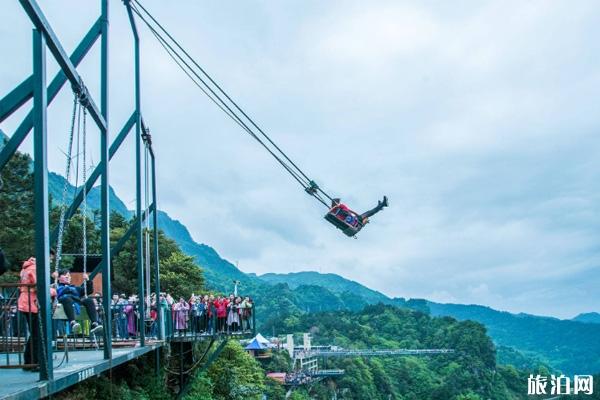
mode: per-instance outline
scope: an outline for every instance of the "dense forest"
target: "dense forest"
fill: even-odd
[[[447,317],[433,318],[420,312],[387,305],[366,306],[361,312],[330,312],[304,315],[294,320],[288,319],[282,329],[298,332],[312,332],[315,344],[334,344],[348,348],[453,348],[454,354],[419,357],[346,358],[328,359],[321,368],[342,368],[345,372],[344,376],[297,388],[291,392],[291,399],[339,399],[454,400],[513,399],[544,398],[527,395],[527,379],[529,374],[549,376],[550,372],[542,366],[534,369],[521,370],[512,366],[498,365],[495,360],[495,348],[482,325],[470,321],[462,322]],[[286,372],[292,367],[286,351],[273,352],[271,358],[256,360],[247,354],[237,342],[230,341],[215,363],[206,371],[194,377],[184,399],[220,400],[267,399],[284,400],[286,391],[283,386],[265,377],[266,372]],[[154,362],[135,362],[113,370],[112,375],[93,379],[58,396],[63,399],[109,398],[111,392],[125,399],[171,399],[166,374],[155,376],[152,368],[147,368]],[[596,376],[594,396],[564,396],[568,398],[599,399],[598,385],[600,376]]]
[[[596,321],[597,313],[584,314],[572,320],[563,320],[547,317],[498,311],[488,307],[477,305],[442,304],[426,300],[393,298],[335,274],[308,272],[278,274],[272,273],[258,276],[240,271],[235,265],[224,259],[210,246],[195,242],[186,227],[180,222],[173,219],[166,213],[158,210],[159,227],[165,232],[160,236],[174,240],[184,254],[192,257],[195,263],[202,266],[207,289],[216,292],[227,292],[231,290],[233,280],[240,281],[242,290],[252,295],[255,301],[258,322],[263,323],[275,313],[285,319],[289,315],[335,310],[361,310],[365,305],[381,303],[420,310],[435,316],[448,316],[461,320],[471,320],[479,322],[486,326],[489,335],[497,346],[497,360],[504,364],[510,364],[521,367],[543,364],[552,370],[571,374],[600,372],[600,325]],[[129,221],[134,215],[111,188],[109,192],[114,228],[120,225],[119,219]],[[49,192],[55,200],[61,198],[65,179],[58,174],[49,173]],[[99,187],[94,187],[88,197],[89,209],[97,209],[99,205]],[[279,332],[271,326],[266,326],[264,333],[273,335]],[[74,192],[75,188],[67,183],[68,193]],[[19,177],[29,180],[29,175],[25,172]],[[29,234],[23,231],[17,231],[17,236]]]
[[[293,288],[282,282],[266,286],[249,283],[243,289],[259,299],[257,311],[263,333],[278,334],[311,332],[315,344],[330,344],[350,349],[373,348],[448,348],[456,350],[454,354],[425,357],[352,358],[328,359],[321,367],[342,369],[346,372],[341,378],[324,380],[312,385],[297,388],[290,393],[290,399],[387,399],[434,399],[465,400],[488,399],[527,399],[527,377],[531,374],[549,375],[552,371],[540,360],[525,357],[508,349],[500,349],[506,362],[523,359],[515,366],[499,364],[497,350],[483,324],[470,321],[459,321],[451,317],[430,317],[427,303],[419,300],[407,301],[395,305],[385,304],[369,305],[366,300],[357,301],[350,293],[335,294],[317,285],[298,285]],[[270,358],[258,361],[245,352],[240,344],[232,340],[209,368],[201,373],[194,373],[184,399],[197,399],[285,399],[286,388],[265,376],[266,372],[290,370],[292,364],[285,353],[275,351]],[[2,172],[0,194],[0,219],[3,223],[0,233],[0,244],[6,253],[11,271],[2,280],[16,280],[21,261],[33,254],[33,208],[31,158],[18,152]],[[116,368],[101,377],[90,379],[56,396],[60,399],[116,398],[123,399],[169,399],[175,397],[166,369],[157,375],[148,359],[142,359]],[[161,287],[176,296],[212,290],[217,291],[194,258],[184,253],[177,243],[160,232],[159,253],[161,265]],[[132,293],[136,291],[135,253],[136,243],[133,237],[114,258],[114,292]],[[88,226],[89,252],[100,251],[97,218],[91,213],[87,215],[78,214],[70,221],[65,234],[65,252],[80,252],[82,224]],[[113,245],[131,225],[131,217],[115,212],[111,216],[111,240]],[[59,209],[52,203],[51,226],[57,226]],[[168,365],[167,355],[163,353],[163,365]]]

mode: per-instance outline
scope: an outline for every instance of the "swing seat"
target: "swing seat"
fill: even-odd
[[[68,320],[62,303],[57,303],[56,306],[55,310],[54,310],[52,319],[57,320]],[[89,320],[89,319],[86,308],[84,307],[80,307],[80,313],[75,315],[75,320],[80,321],[84,321]]]
[[[364,226],[360,221],[358,217],[355,213],[347,211],[337,207],[334,207],[326,214],[324,218],[329,222],[333,224],[336,228],[342,230],[343,233],[349,237],[355,236]],[[353,220],[355,223],[349,223],[348,220]]]

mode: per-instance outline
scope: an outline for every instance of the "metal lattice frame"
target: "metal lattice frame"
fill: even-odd
[[[35,0],[18,0],[34,25],[33,38],[33,74],[0,100],[0,123],[33,98],[33,109],[29,112],[0,153],[0,170],[4,167],[33,128],[34,147],[35,249],[37,264],[37,288],[41,326],[40,336],[48,339],[38,342],[40,358],[40,380],[53,380],[52,333],[51,308],[49,291],[50,273],[49,252],[51,241],[56,240],[57,231],[48,236],[49,228],[47,145],[47,107],[68,80],[75,91],[85,91],[85,85],[76,68],[99,38],[101,42],[100,80],[100,108],[91,97],[85,107],[100,130],[100,162],[76,195],[66,214],[67,219],[73,216],[84,198],[99,178],[101,179],[101,246],[103,258],[98,268],[91,275],[102,273],[103,305],[109,306],[111,298],[111,287],[110,283],[112,254],[116,254],[134,231],[128,232],[114,249],[110,249],[109,213],[109,163],[135,124],[136,128],[136,193],[137,197],[135,226],[138,242],[138,295],[143,298],[144,289],[142,248],[141,175],[141,144],[142,121],[141,117],[139,40],[128,2],[126,3],[135,39],[135,96],[136,108],[109,148],[108,105],[108,33],[109,13],[108,0],[101,0],[101,14],[69,58],[48,21]],[[154,255],[155,259],[154,269],[157,297],[160,287],[158,257],[158,225],[156,209],[155,154],[150,148],[152,173],[152,204],[148,213],[153,212]],[[47,88],[46,79],[46,49],[49,49],[61,69]],[[104,329],[104,359],[112,359],[111,331],[111,318],[106,318]],[[145,346],[145,336],[141,330],[140,346]]]

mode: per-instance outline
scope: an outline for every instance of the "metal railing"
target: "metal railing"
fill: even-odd
[[[256,320],[254,302],[249,308],[236,305],[228,307],[225,316],[216,314],[215,307],[200,307],[195,304],[183,303],[175,303],[170,306],[165,303],[159,307],[152,306],[150,314],[145,318],[141,318],[137,304],[125,302],[110,305],[109,311],[106,315],[100,298],[94,298],[98,315],[98,322],[110,327],[111,347],[135,346],[143,329],[148,340],[183,341],[197,341],[216,336],[240,337],[255,334]],[[19,296],[25,296],[25,302],[21,297],[22,308],[29,309],[37,302],[35,285],[15,283],[2,283],[0,287],[0,368],[34,368],[38,366],[38,350],[46,348],[42,343],[41,347],[35,340],[41,340],[38,314],[19,311]],[[51,346],[55,358],[63,354],[68,363],[68,352],[76,350],[97,350],[105,346],[102,334],[91,332],[91,321],[82,307],[80,313],[76,313],[76,319],[80,326],[76,331],[72,328],[67,319],[57,316],[57,310],[53,310]],[[106,324],[107,317],[111,319],[112,324]]]
[[[254,307],[233,307],[227,311],[225,317],[219,317],[215,312],[211,312],[204,308],[197,308],[187,302],[185,306],[175,303],[169,306],[166,302],[157,308],[154,304],[150,308],[150,313],[141,319],[138,304],[123,302],[111,305],[112,330],[111,335],[114,342],[123,342],[138,338],[143,328],[145,337],[151,340],[178,340],[185,338],[192,341],[216,335],[247,335],[255,332],[256,321]]]
[[[299,358],[320,357],[363,357],[392,356],[408,356],[413,355],[415,356],[428,355],[449,354],[454,353],[454,349],[391,349],[387,350],[361,349],[345,350],[347,349],[329,350],[314,350],[305,350],[295,351],[295,357]]]
[[[29,310],[35,301],[35,285],[15,283],[4,283],[0,285],[0,368],[32,368],[38,366],[38,360],[34,356],[37,344],[32,340],[28,340],[31,336],[31,329],[35,329],[39,332],[37,325],[39,322],[36,314],[19,312],[18,307],[19,296],[23,293],[24,299],[24,304],[28,305]]]

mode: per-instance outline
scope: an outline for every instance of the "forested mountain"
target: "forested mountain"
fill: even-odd
[[[600,324],[600,313],[596,312],[592,312],[588,313],[582,313],[573,318],[573,321],[575,321],[587,323],[593,323]]]
[[[337,294],[350,293],[354,296],[359,296],[368,303],[375,304],[380,302],[387,303],[391,303],[390,299],[380,292],[370,289],[359,283],[351,280],[346,279],[338,275],[330,273],[323,274],[311,271],[302,271],[304,272],[289,273],[285,274],[271,273],[260,275],[259,278],[270,283],[287,283],[293,289],[303,285],[314,285],[323,287]]]
[[[328,358],[325,368],[340,368],[345,370],[345,375],[330,385],[315,389],[313,395],[319,399],[330,399],[332,387],[345,399],[407,399],[432,400],[523,399],[527,398],[527,375],[538,370],[520,371],[511,366],[497,365],[494,346],[483,325],[470,321],[459,321],[446,317],[433,318],[421,312],[403,309],[388,305],[379,304],[367,307],[358,313],[348,311],[306,314],[295,320],[281,321],[280,329],[292,332],[313,332],[313,344],[333,344],[346,348],[372,348],[376,349],[401,348],[441,348],[454,349],[454,354],[417,357],[402,356],[379,358]]]
[[[429,307],[433,316],[445,316],[449,315],[460,320],[475,320],[485,325],[490,335],[498,345],[511,347],[519,350],[522,354],[537,357],[549,365],[566,373],[600,372],[600,324],[586,324],[579,322],[546,317],[540,317],[527,314],[514,314],[506,312],[501,312],[487,307],[475,305],[441,304],[429,302]]]
[[[453,349],[455,353],[432,356],[418,356],[329,358],[319,360],[321,368],[345,370],[343,376],[318,383],[295,388],[288,398],[285,387],[265,377],[265,371],[289,372],[292,367],[286,351],[274,351],[270,358],[252,359],[237,342],[231,341],[215,363],[204,372],[195,374],[183,399],[222,400],[258,400],[266,398],[270,400],[328,400],[334,398],[349,400],[373,399],[378,400],[522,400],[541,397],[527,395],[527,379],[530,374],[548,376],[550,372],[544,367],[516,367],[498,364],[495,347],[482,324],[470,321],[460,321],[447,317],[432,317],[424,313],[381,304],[366,307],[358,312],[341,311],[304,314],[292,319],[278,320],[278,330],[297,333],[312,332],[313,344],[333,344],[347,348],[389,349],[394,348],[442,348]],[[58,395],[58,399],[118,398],[136,399],[168,399],[174,397],[169,393],[166,375],[156,376],[151,367],[153,363],[147,358],[117,368],[111,377],[93,378]],[[594,396],[568,396],[564,398],[598,399],[600,376],[594,376]]]
[[[336,383],[317,386],[310,396],[321,399],[331,398],[333,388],[344,398],[452,399],[459,400],[524,398],[527,371],[549,373],[544,364],[571,374],[598,372],[600,325],[500,312],[484,306],[440,304],[417,299],[388,298],[382,294],[333,274],[303,273],[293,275],[289,285],[285,278],[272,274],[264,279],[240,271],[209,246],[195,243],[185,226],[159,211],[160,226],[172,240],[162,237],[160,252],[165,274],[163,283],[173,293],[183,295],[204,286],[202,274],[191,258],[179,252],[179,246],[202,266],[209,290],[230,291],[233,278],[242,281],[242,291],[251,294],[256,300],[256,314],[265,333],[312,332],[317,343],[334,344],[348,348],[420,348],[447,347],[457,351],[454,355],[428,358],[404,357],[382,360],[359,358],[329,361],[328,367],[341,367],[347,374]],[[2,245],[9,245],[14,241],[31,244],[33,217],[29,205],[33,198],[28,190],[13,190],[15,186],[32,187],[30,172],[31,161],[26,155],[17,154],[10,164],[11,171],[3,170],[2,179],[7,185],[0,191],[4,221],[12,222],[0,232]],[[128,267],[134,263],[135,245],[132,240],[115,260],[116,286],[125,292],[134,290],[135,271]],[[111,204],[115,213],[111,221],[111,240],[117,239],[129,226],[132,214],[111,189]],[[200,388],[220,399],[227,398],[212,385],[226,368],[211,376],[200,377]],[[230,355],[248,368],[236,372],[241,378],[247,370],[256,375],[256,366],[242,356],[239,348],[231,348]],[[56,204],[61,197],[64,179],[56,174],[50,174],[51,194]],[[265,381],[256,386],[255,394],[273,389],[271,398],[280,398],[282,394]],[[89,229],[91,252],[99,247],[90,218]],[[89,195],[89,206],[93,209],[98,207],[98,188]],[[85,218],[80,216],[71,223],[68,229],[77,231]],[[26,221],[30,226],[22,233],[18,221]],[[479,320],[487,326],[471,321],[458,321],[444,315],[453,315],[459,320]],[[497,360],[516,365],[519,369],[498,364]],[[51,217],[55,225],[57,217],[55,208]],[[295,398],[304,399],[309,397],[298,394]],[[69,185],[68,194],[76,190]],[[238,390],[234,383],[229,390]],[[493,337],[498,350],[487,333]],[[12,202],[20,207],[9,207]]]
[[[321,274],[317,272],[304,272],[284,274],[271,273],[260,276],[243,273],[230,262],[224,259],[210,246],[196,243],[185,226],[180,222],[169,217],[167,213],[159,211],[159,225],[166,235],[176,241],[185,253],[194,257],[203,268],[208,287],[225,292],[233,290],[233,280],[241,281],[241,290],[254,296],[257,306],[257,317],[270,334],[278,329],[270,320],[274,315],[281,319],[292,318],[303,313],[334,310],[359,310],[367,304],[384,303],[429,312],[434,316],[450,316],[460,320],[472,320],[484,324],[493,340],[500,348],[499,353],[503,361],[522,365],[542,363],[567,373],[600,372],[600,324],[586,324],[576,321],[564,321],[552,318],[502,312],[484,306],[443,304],[423,300],[392,298],[335,274]],[[133,214],[111,189],[111,208],[128,218]],[[52,198],[57,199],[65,179],[53,173],[49,176]],[[99,189],[95,187],[90,194],[89,203],[90,208],[97,208]],[[595,314],[581,316],[588,322],[593,322]],[[74,187],[69,186],[68,193],[73,193]]]
[[[461,320],[472,320],[484,324],[493,340],[499,347],[499,356],[503,362],[509,362],[518,365],[531,365],[544,364],[566,373],[600,372],[600,324],[585,324],[581,322],[594,322],[597,313],[584,314],[576,320],[562,320],[525,314],[516,314],[495,310],[489,307],[477,305],[443,304],[429,301],[398,298],[391,299],[380,293],[376,292],[385,299],[380,302],[429,312],[433,316],[449,316]],[[322,286],[334,291],[352,287],[355,298],[360,291],[355,287],[358,283],[333,274],[320,274],[316,272],[303,272],[286,274],[267,274],[259,277],[271,282],[284,282],[289,278],[292,286],[306,284]],[[364,290],[371,290],[363,286]]]
[[[600,315],[596,313],[583,314],[570,321],[500,312],[484,306],[442,304],[420,300],[398,298],[392,299],[378,292],[334,274],[320,274],[316,272],[305,272],[290,274],[268,274],[258,277],[253,274],[245,274],[219,255],[214,249],[207,245],[196,243],[184,225],[163,212],[159,211],[159,225],[166,235],[175,240],[185,253],[192,256],[203,268],[208,287],[220,291],[227,292],[232,290],[234,280],[242,281],[241,291],[254,295],[257,305],[257,317],[263,322],[269,333],[278,328],[270,320],[274,316],[292,320],[303,313],[333,310],[359,310],[366,305],[379,302],[431,312],[434,316],[451,316],[461,320],[473,320],[483,323],[499,348],[499,355],[503,361],[523,365],[541,362],[566,372],[600,372],[600,324],[593,324]],[[56,203],[62,196],[63,177],[51,172],[50,177],[50,194]],[[129,219],[133,214],[111,189],[111,209]],[[99,188],[94,188],[88,198],[90,209],[98,208]],[[76,188],[68,186],[69,199]]]

